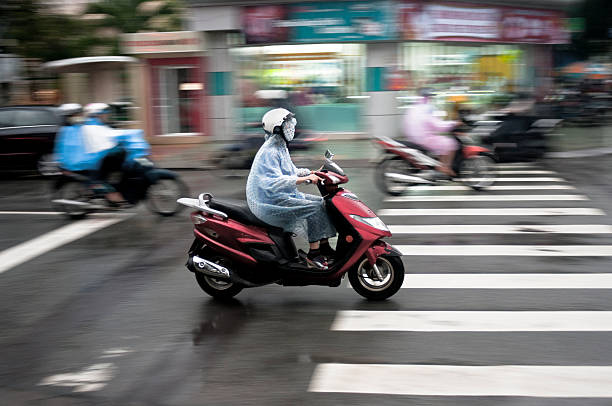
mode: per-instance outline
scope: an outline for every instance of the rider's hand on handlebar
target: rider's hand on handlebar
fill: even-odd
[[[317,183],[323,179],[319,177],[313,173],[303,177],[298,177],[297,182],[296,182],[298,185],[302,183]]]

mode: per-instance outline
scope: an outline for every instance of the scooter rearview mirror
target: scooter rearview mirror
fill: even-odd
[[[325,158],[330,159],[330,160],[333,159],[334,155],[328,148],[325,152]]]

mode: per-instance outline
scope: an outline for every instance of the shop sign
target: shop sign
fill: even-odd
[[[501,34],[501,41],[506,42],[520,42],[543,43],[553,44],[558,43],[569,43],[569,33],[566,29],[562,13],[553,11],[547,11],[520,9],[504,8],[500,26]]]
[[[569,37],[564,25],[563,13],[555,11],[509,8],[511,7],[488,7],[466,4],[426,3],[416,0],[399,2],[399,14],[401,39],[408,40],[472,41],[479,42],[540,43],[551,44],[569,42]]]
[[[193,31],[179,31],[175,32],[155,32],[122,34],[122,49],[125,54],[156,54],[185,52],[200,52],[204,50],[204,45],[201,33]]]
[[[251,43],[282,42],[338,42],[357,41],[390,40],[397,38],[395,14],[397,2],[389,0],[380,0],[368,2],[360,2],[356,1],[340,2],[302,3],[280,6],[260,6],[246,7],[244,13],[244,22],[246,42]]]
[[[418,3],[410,2],[407,7],[402,9],[403,13],[403,23],[402,32],[406,32],[403,39],[459,41],[496,41],[499,36],[498,26],[500,18],[500,10],[496,8],[455,6],[435,4],[425,4],[420,7]]]

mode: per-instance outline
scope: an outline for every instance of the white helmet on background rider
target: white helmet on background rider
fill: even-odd
[[[63,104],[58,108],[60,112],[63,116],[71,116],[77,114],[83,113],[83,109],[81,105],[77,103],[66,103],[64,104]]]
[[[295,128],[297,124],[297,121],[294,114],[283,108],[277,108],[266,112],[262,118],[262,123],[264,131],[268,134],[279,134],[284,138],[286,142],[290,142],[295,137]]]
[[[104,103],[90,103],[85,106],[84,111],[85,115],[89,117],[94,117],[110,113],[110,107],[108,104]]]

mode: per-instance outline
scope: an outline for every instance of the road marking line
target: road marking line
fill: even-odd
[[[88,219],[72,223],[49,232],[33,239],[17,245],[0,252],[0,274],[12,268],[28,261],[49,251],[68,243],[74,241],[94,232],[124,220],[128,217],[122,215],[121,217]]]
[[[378,212],[378,216],[554,216],[561,215],[565,216],[576,215],[606,215],[602,210],[594,208],[451,208],[441,208],[437,209],[383,209]]]
[[[496,177],[494,182],[566,182],[566,180],[562,178],[554,177]],[[461,181],[468,181],[475,182],[487,179],[488,178],[466,178]]]
[[[53,212],[49,211],[45,212],[27,211],[0,211],[0,215],[50,215],[54,215],[52,216],[66,214],[63,212]]]
[[[585,256],[593,257],[612,256],[612,245],[396,245],[395,248],[399,250],[404,256],[578,256],[582,257]]]
[[[371,364],[343,364],[327,363],[316,366],[309,388],[311,392],[361,393],[400,395],[427,396],[515,396],[565,398],[584,397],[589,398],[612,397],[612,366],[561,366],[517,365],[475,366],[443,365],[393,365]]]
[[[402,288],[409,289],[612,289],[612,273],[585,273],[563,274],[540,273],[496,274],[483,274],[471,273],[465,274],[445,273],[443,274],[405,274]]]
[[[334,331],[386,331],[419,332],[531,332],[608,331],[612,331],[612,311],[378,311],[344,310],[337,312],[336,317],[330,329]]]
[[[389,225],[392,234],[496,234],[605,234],[612,233],[612,226],[608,225],[594,224],[562,225],[453,225]]]
[[[38,385],[41,386],[51,386],[74,387],[73,392],[89,392],[103,389],[116,373],[116,367],[111,363],[99,363],[86,368],[81,371],[72,373],[66,373],[50,376],[42,380]]]
[[[496,170],[495,173],[501,175],[534,175],[536,174],[541,175],[552,175],[557,174],[557,172],[548,170],[517,170],[508,169],[504,170]]]
[[[484,189],[485,191],[506,190],[575,190],[575,186],[559,184],[560,185],[496,185],[490,186]],[[410,186],[409,191],[420,191],[424,190],[431,191],[446,191],[453,190],[451,191],[466,190],[474,190],[468,186],[454,185],[418,185],[416,186]]]
[[[444,195],[422,196],[402,196],[386,198],[383,200],[386,202],[429,202],[452,201],[580,201],[589,200],[588,196],[580,195],[493,195],[480,194],[476,195]]]
[[[517,163],[515,164],[501,164],[495,165],[496,170],[497,169],[519,169],[536,168],[540,167],[540,166],[533,163]]]

